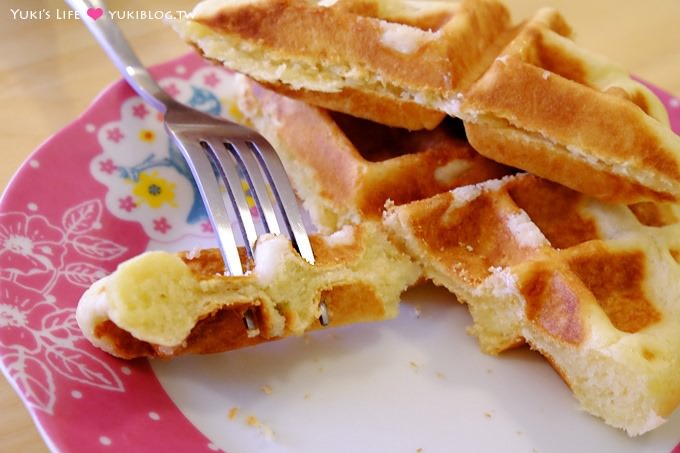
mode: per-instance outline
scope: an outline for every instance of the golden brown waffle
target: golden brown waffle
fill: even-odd
[[[516,34],[480,80],[465,94],[459,115],[464,119],[468,138],[475,149],[487,157],[563,184],[576,190],[604,200],[629,203],[650,200],[663,201],[680,200],[680,139],[669,127],[667,114],[662,104],[650,90],[628,76],[625,70],[579,47],[570,38],[570,29],[558,12],[551,9],[542,9],[530,20],[517,28]]]
[[[486,352],[494,354],[525,342],[545,356],[568,384],[585,410],[604,419],[607,423],[626,430],[629,435],[638,435],[657,427],[680,403],[680,275],[680,211],[673,205],[642,204],[631,207],[620,204],[606,204],[540,178],[525,174],[453,190],[429,199],[390,209],[384,220],[394,237],[423,267],[425,276],[446,287],[468,305],[475,324],[470,329]]]
[[[319,326],[319,305],[322,300],[327,308],[330,326],[387,319],[396,317],[401,293],[420,277],[420,268],[389,241],[379,223],[366,223],[360,226],[346,227],[331,235],[310,237],[317,264],[310,265],[293,250],[289,241],[283,237],[263,236],[258,241],[251,271],[246,276],[225,276],[219,250],[212,249],[176,254],[164,252],[148,252],[121,264],[115,272],[96,283],[82,296],[77,308],[78,324],[86,337],[96,346],[118,357],[172,357],[184,354],[214,353],[252,345],[303,333]],[[247,329],[243,318],[249,310],[257,326],[255,331]]]
[[[247,74],[282,93],[316,105],[385,124],[409,129],[432,128],[444,117],[438,110],[464,119],[469,141],[478,152],[496,161],[534,173],[600,199],[616,202],[680,201],[680,138],[671,131],[663,105],[650,90],[630,78],[625,70],[582,48],[570,39],[571,30],[559,13],[551,9],[541,9],[532,19],[512,28],[507,11],[499,2],[488,0],[454,2],[434,1],[339,0],[335,1],[287,0],[246,1],[208,0],[197,5],[193,18],[174,22],[179,33],[207,57]]]
[[[461,89],[478,78],[497,54],[496,39],[508,28],[509,16],[504,6],[496,0],[432,1],[385,0],[271,0],[245,1],[209,0],[198,4],[190,19],[174,21],[174,26],[183,39],[195,46],[205,57],[222,63],[286,94],[313,104],[392,126],[410,129],[433,128],[444,118]]]
[[[253,127],[271,142],[283,161],[294,187],[300,196],[315,225],[323,231],[334,231],[344,225],[368,219],[379,220],[385,203],[388,199],[397,205],[428,197],[453,188],[507,175],[512,170],[479,155],[465,140],[460,120],[449,118],[432,130],[410,131],[386,126],[318,108],[273,92],[244,76],[236,73],[228,82],[236,88],[231,102],[237,105],[237,119]]]

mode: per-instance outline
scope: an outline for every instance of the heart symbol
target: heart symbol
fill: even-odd
[[[90,7],[87,11],[87,15],[96,21],[98,19],[103,15],[103,10],[102,8],[98,8]]]

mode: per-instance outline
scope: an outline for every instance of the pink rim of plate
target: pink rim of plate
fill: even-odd
[[[48,446],[55,451],[219,451],[217,447],[188,421],[164,391],[146,360],[124,361],[113,358],[91,346],[82,336],[75,322],[75,305],[87,285],[115,269],[118,262],[133,257],[146,249],[150,239],[139,223],[122,220],[109,212],[103,202],[107,188],[91,177],[91,162],[102,150],[97,138],[100,127],[121,119],[121,104],[136,95],[124,81],[118,81],[105,90],[81,117],[40,146],[19,169],[3,196],[0,207],[0,363],[2,370],[27,407]],[[173,77],[188,79],[196,71],[207,66],[199,57],[190,54],[155,67],[151,70],[156,78]]]
[[[112,271],[118,263],[145,251],[151,239],[139,222],[123,220],[106,208],[107,187],[92,177],[92,161],[103,152],[96,132],[101,128],[121,119],[121,105],[136,94],[122,81],[118,81],[104,91],[81,117],[41,145],[18,170],[0,202],[0,367],[27,407],[48,446],[56,451],[219,451],[218,447],[193,426],[167,395],[146,360],[122,361],[94,348],[82,337],[74,318],[75,306],[84,289],[96,279]],[[193,53],[152,68],[155,78],[174,77],[188,79],[197,71],[209,66]],[[680,134],[680,100],[658,89],[651,87],[667,108],[674,130]],[[680,443],[672,452],[680,453]]]

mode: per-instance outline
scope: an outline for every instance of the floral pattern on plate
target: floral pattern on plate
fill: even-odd
[[[148,451],[168,449],[215,451],[219,450],[185,418],[162,389],[146,361],[120,361],[94,348],[82,336],[74,315],[78,298],[93,282],[111,272],[118,263],[144,251],[151,243],[180,248],[181,241],[213,238],[210,225],[188,169],[179,151],[169,142],[161,117],[121,80],[107,89],[84,115],[37,149],[20,169],[3,196],[0,206],[0,366],[27,406],[50,448],[62,451],[95,451],[99,450]],[[216,116],[225,112],[220,100],[231,88],[221,80],[222,69],[207,65],[195,55],[191,54],[153,69],[156,79],[179,100]],[[164,437],[144,434],[162,428]]]
[[[0,298],[0,326],[5,334],[0,339],[3,363],[30,406],[53,415],[56,397],[54,373],[79,383],[107,390],[122,391],[124,387],[117,375],[106,362],[81,348],[82,335],[75,321],[74,308],[56,305],[55,286],[62,278],[73,286],[87,288],[93,281],[103,277],[108,273],[104,268],[78,258],[94,260],[115,259],[123,255],[127,247],[96,235],[96,230],[101,228],[100,222],[102,207],[99,200],[90,200],[65,211],[59,225],[53,225],[44,216],[15,212],[0,214],[0,261],[3,265],[0,273],[3,282]],[[71,253],[69,261],[64,261],[67,251]]]
[[[103,125],[98,130],[96,137],[103,152],[92,160],[90,170],[94,179],[108,187],[105,199],[107,209],[114,215],[122,219],[139,222],[148,236],[154,240],[162,242],[174,241],[187,234],[202,236],[212,236],[212,229],[202,204],[198,190],[192,179],[190,170],[181,153],[165,132],[162,115],[154,111],[140,98],[135,96],[123,102],[120,108],[120,119]],[[205,67],[196,70],[186,79],[175,77],[165,77],[158,82],[178,100],[199,110],[217,116],[224,115],[224,108],[220,100],[229,94],[230,86],[223,81],[215,67]]]

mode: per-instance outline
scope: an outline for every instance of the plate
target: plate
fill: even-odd
[[[149,249],[177,250],[213,244],[212,232],[182,156],[169,143],[160,117],[121,81],[104,90],[87,112],[36,150],[17,172],[0,202],[0,364],[3,372],[25,403],[49,448],[60,451],[284,451],[307,452],[383,451],[398,452],[474,451],[542,452],[573,451],[661,452],[680,449],[680,413],[675,413],[665,425],[646,435],[632,439],[578,409],[577,402],[555,372],[536,354],[522,349],[494,357],[484,355],[464,329],[471,323],[468,313],[448,292],[427,285],[406,292],[400,316],[392,321],[339,328],[223,354],[179,358],[171,361],[120,361],[94,348],[81,336],[73,314],[80,295],[92,282],[112,271],[118,263]],[[190,54],[158,66],[152,71],[163,87],[180,100],[215,115],[224,111],[229,88],[221,70]],[[676,131],[680,131],[680,101],[656,89],[668,109]]]

